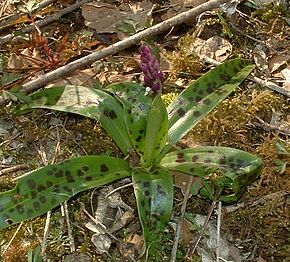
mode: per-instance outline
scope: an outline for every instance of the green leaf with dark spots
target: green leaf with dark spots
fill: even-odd
[[[133,147],[126,127],[124,118],[124,114],[122,105],[119,101],[109,94],[103,91],[80,86],[74,86],[69,85],[65,86],[54,87],[40,91],[31,95],[30,97],[33,102],[26,105],[21,106],[20,110],[24,113],[27,109],[36,108],[42,108],[78,114],[87,117],[92,118],[100,122],[101,124],[111,137],[117,144],[121,150],[126,156]]]
[[[203,147],[184,149],[168,153],[161,161],[161,165],[172,171],[178,171],[186,174],[200,177],[205,179],[205,181],[211,190],[207,190],[205,186],[201,191],[203,195],[212,199],[216,196],[211,192],[221,191],[220,200],[227,202],[234,202],[238,200],[248,185],[252,183],[261,173],[263,166],[262,160],[256,156],[246,152],[232,148],[208,146],[207,147]]]
[[[138,84],[126,82],[124,83],[120,83],[109,85],[107,88],[107,90],[113,93],[119,100],[123,104],[125,121],[131,141],[139,155],[143,155],[144,151],[145,134],[147,122],[147,117],[151,107],[152,101],[152,96],[146,95],[146,89],[142,86]]]
[[[150,242],[154,241],[154,233],[159,231],[163,232],[164,227],[168,222],[171,216],[173,205],[173,183],[171,175],[167,169],[159,166],[155,166],[149,170],[142,168],[135,168],[133,171],[132,177],[135,195],[136,196],[139,218],[142,226],[144,238],[147,246]]]
[[[167,108],[169,119],[169,141],[174,144],[178,142],[182,138],[203,118],[210,112],[223,100],[243,82],[253,69],[255,65],[250,65],[248,61],[243,59],[233,59],[222,64],[211,70],[198,79],[179,95]]]
[[[142,164],[146,167],[150,166],[156,159],[157,161],[157,156],[161,153],[167,141],[168,133],[168,118],[166,109],[161,99],[160,95],[158,95],[154,98],[150,112],[148,116],[146,131],[145,142],[145,147],[144,154],[142,160]]]
[[[0,230],[9,226],[43,214],[64,202],[79,192],[104,185],[117,180],[122,179],[131,175],[131,169],[128,162],[124,160],[112,157],[94,156],[86,156],[72,159],[56,164],[43,167],[37,170],[30,172],[20,179],[14,189],[0,193]]]

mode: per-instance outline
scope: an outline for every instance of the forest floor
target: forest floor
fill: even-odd
[[[256,65],[252,75],[268,82],[264,84],[248,79],[192,130],[181,142],[185,145],[210,145],[235,147],[260,156],[265,164],[262,175],[250,186],[235,205],[222,205],[221,233],[223,261],[290,262],[290,29],[290,5],[282,1],[253,1],[228,6],[224,10],[215,9],[189,21],[150,38],[160,52],[161,65],[166,76],[164,86],[165,102],[184,90],[188,84],[213,67],[210,61],[222,62],[227,59],[240,57],[249,59]],[[0,96],[10,99],[9,103],[0,107],[0,191],[5,191],[13,188],[19,176],[36,168],[76,156],[92,154],[122,156],[121,152],[99,124],[92,120],[76,115],[46,110],[37,110],[18,116],[14,111],[22,84],[79,58],[122,40],[152,23],[158,23],[200,4],[204,1],[107,1],[96,4],[89,2],[42,27],[33,24],[75,4],[73,0],[54,1],[39,10],[34,10],[37,0],[19,2],[6,0],[2,2],[0,26],[0,77],[1,81]],[[1,258],[7,262],[42,261],[38,253],[42,244],[44,261],[137,261],[142,248],[142,231],[139,222],[134,194],[129,178],[108,186],[79,193],[60,207],[52,210],[51,215],[44,215],[0,231]],[[139,63],[139,43],[119,52],[53,81],[49,85],[61,85],[70,84],[97,87],[121,81],[141,81]],[[212,203],[198,196],[191,196],[187,204],[176,261],[184,261],[189,248],[193,246],[201,230],[203,222],[209,213]],[[180,215],[184,188],[182,182],[175,180],[174,212],[171,223],[164,235],[160,251],[152,261],[170,261],[176,222]],[[108,241],[94,236],[94,228],[88,224],[90,218],[101,205],[106,205],[106,217],[115,223],[125,221]],[[209,242],[216,237],[217,206],[195,253],[191,255],[191,261],[216,261],[215,252]],[[120,188],[111,200],[107,201],[104,196],[115,188]],[[33,30],[28,32],[22,31],[31,25]]]

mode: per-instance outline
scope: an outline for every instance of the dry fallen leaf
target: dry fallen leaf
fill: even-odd
[[[211,58],[216,60],[217,61],[221,62],[226,60],[232,52],[232,46],[227,40],[222,38],[218,36],[213,36],[205,41],[199,38],[196,38],[192,46],[192,51],[193,51],[202,59],[205,57]]]
[[[271,75],[268,67],[267,56],[266,52],[265,47],[259,44],[253,49],[253,57],[258,70],[262,72],[266,77],[270,77],[270,75]]]
[[[143,1],[142,3],[133,5],[125,4],[119,7],[113,5],[100,2],[87,3],[82,6],[82,14],[85,20],[85,25],[89,27],[94,28],[99,33],[118,33],[117,27],[121,24],[123,20],[133,20],[139,24],[140,28],[144,28],[148,17],[147,16],[150,12],[153,5],[150,1]]]
[[[268,66],[271,73],[275,72],[276,71],[284,65],[285,65],[288,60],[290,59],[290,55],[278,54],[276,54],[272,56],[268,59]]]

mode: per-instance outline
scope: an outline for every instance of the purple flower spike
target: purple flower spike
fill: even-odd
[[[154,55],[151,48],[147,45],[143,45],[140,50],[141,56],[141,62],[140,67],[144,75],[144,85],[151,88],[151,89],[154,93],[161,92],[162,86],[163,74],[160,67],[159,63],[157,59]]]

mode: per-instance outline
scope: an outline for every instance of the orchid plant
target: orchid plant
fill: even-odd
[[[223,201],[227,203],[234,202],[238,200],[248,184],[252,183],[261,172],[263,163],[258,157],[246,152],[233,148],[209,146],[182,149],[175,145],[182,138],[203,118],[234,90],[248,75],[254,67],[243,59],[235,59],[227,61],[208,72],[195,81],[186,89],[166,108],[161,99],[162,83],[163,75],[158,62],[150,47],[145,45],[141,49],[141,68],[144,74],[145,86],[136,83],[128,82],[111,84],[103,90],[93,89],[82,86],[59,86],[42,90],[31,95],[28,102],[20,107],[22,112],[37,108],[42,108],[74,113],[97,120],[104,128],[118,146],[124,155],[124,159],[108,156],[100,156],[96,155],[76,157],[56,164],[46,166],[28,173],[20,179],[15,188],[9,191],[0,193],[0,228],[5,228],[9,226],[43,214],[59,205],[81,191],[99,187],[123,178],[132,177],[139,217],[142,226],[144,239],[147,246],[151,243],[153,232],[162,231],[172,216],[174,190],[172,175],[180,172],[190,176],[198,177],[201,182],[199,194],[210,199]]]

